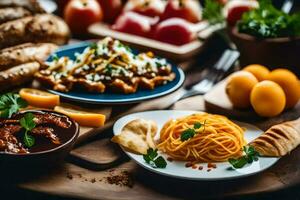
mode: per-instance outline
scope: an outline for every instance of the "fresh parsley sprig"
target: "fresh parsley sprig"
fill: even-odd
[[[300,36],[300,13],[287,14],[278,9],[274,7],[271,0],[259,0],[259,8],[250,11],[243,14],[242,19],[238,23],[238,28],[239,32],[248,34],[258,38],[268,38],[287,37]]]
[[[53,54],[52,56],[52,60],[56,62],[60,61],[59,60],[59,56],[58,58],[57,54]]]
[[[194,123],[194,124],[193,128],[189,128],[182,132],[181,136],[180,137],[181,141],[185,141],[189,139],[194,137],[197,132],[202,126],[204,127],[203,131],[204,133],[205,125],[206,121],[205,120],[203,124],[199,122]]]
[[[31,135],[27,134],[34,129],[36,125],[33,119],[34,119],[34,115],[31,113],[26,113],[23,118],[20,119],[20,123],[23,128],[25,129],[25,133],[24,136],[23,141],[26,147],[32,147],[35,143],[35,138]]]
[[[225,22],[225,19],[222,13],[223,6],[217,1],[215,0],[205,0],[205,6],[203,10],[203,19],[209,20],[207,21],[212,25]]]
[[[8,93],[0,96],[0,117],[3,118],[9,118],[14,114],[18,112],[20,108],[24,108],[28,105],[26,101],[21,98],[18,94]]]
[[[236,159],[235,158],[231,158],[227,161],[234,167],[232,168],[236,168],[236,169],[244,167],[245,165],[249,163],[250,165],[253,161],[257,161],[259,157],[259,153],[256,151],[254,147],[250,146],[244,146],[243,148],[244,156],[241,157]]]
[[[158,156],[157,149],[154,150],[153,148],[149,148],[147,151],[147,154],[143,155],[143,157],[146,163],[150,165],[154,168],[165,168],[167,166],[167,162],[165,160],[162,156]]]

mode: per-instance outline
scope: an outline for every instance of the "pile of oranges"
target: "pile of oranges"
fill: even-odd
[[[286,69],[276,69],[272,71],[265,67],[264,66],[255,64],[256,65],[250,65],[246,67],[241,71],[236,72],[231,75],[228,79],[226,87],[226,92],[230,100],[235,108],[244,109],[253,108],[257,114],[263,117],[273,117],[278,115],[286,109],[293,108],[297,103],[300,97],[300,83],[296,75],[292,72]]]

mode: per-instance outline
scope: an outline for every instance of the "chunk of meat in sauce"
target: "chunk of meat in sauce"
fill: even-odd
[[[19,132],[22,128],[21,126],[12,125],[11,123],[0,128],[0,151],[4,151],[14,153],[28,153],[27,148],[26,150],[20,142],[19,143],[15,135],[15,134]]]
[[[52,124],[62,128],[69,128],[71,126],[71,122],[67,117],[54,115],[52,114],[34,114],[34,123],[35,121],[36,125],[47,124]]]
[[[55,133],[54,135],[54,129],[49,127],[38,127],[34,128],[31,132],[33,135],[42,136],[43,136],[50,139],[54,144],[60,144],[60,140],[59,139],[56,135]]]
[[[28,149],[25,148],[22,143],[18,141],[17,134],[23,129],[20,123],[20,119],[0,119],[0,151],[3,151],[13,153],[29,153]],[[67,128],[71,127],[72,123],[67,117],[51,114],[45,113],[47,114],[34,114],[34,120],[36,127],[31,130],[31,134],[36,136],[43,137],[50,139],[52,143],[57,144],[57,145],[61,144],[60,140],[55,133],[54,129],[50,127],[44,126],[45,124],[57,126],[63,128]]]

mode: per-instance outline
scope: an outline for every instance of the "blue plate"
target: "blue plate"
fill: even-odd
[[[173,92],[182,86],[185,78],[184,72],[181,69],[174,65],[172,65],[172,71],[176,74],[176,78],[171,82],[164,85],[158,86],[154,90],[139,89],[136,93],[132,94],[124,94],[108,92],[100,93],[91,93],[84,91],[75,90],[65,93],[52,90],[48,90],[49,92],[60,95],[62,97],[71,101],[81,102],[95,104],[123,104],[136,103],[142,101],[151,99],[163,96]],[[62,47],[54,53],[59,57],[64,56],[70,57],[71,59],[75,59],[74,55],[76,52],[81,53],[87,47],[92,43],[90,42],[84,42],[80,43],[68,45]],[[51,55],[48,59],[48,61],[52,61]]]

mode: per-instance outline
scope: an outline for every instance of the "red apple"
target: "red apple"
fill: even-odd
[[[99,4],[96,0],[71,0],[67,5],[64,11],[64,19],[69,26],[72,32],[76,34],[83,34],[87,32],[87,28],[93,23],[101,21],[103,17],[102,10]]]
[[[175,17],[180,18],[182,18],[190,22],[195,23],[199,22],[201,20],[202,14],[202,9],[200,4],[199,1],[195,0],[169,0],[166,7],[164,12],[161,17],[162,19],[163,20]]]
[[[192,26],[194,25],[185,20],[180,18],[172,18],[161,22],[156,26],[154,34],[154,39],[158,40],[162,42],[168,43],[176,45],[182,45],[190,42],[195,39],[196,34],[192,30]]]
[[[259,5],[257,1],[253,0],[231,0],[233,1],[229,1],[224,8],[224,14],[227,20],[228,25],[230,26],[234,26],[241,18],[244,13],[256,8],[258,8]]]
[[[120,13],[121,13],[122,9],[122,1],[120,0],[97,0],[100,4],[103,11],[104,19],[105,22],[113,23]]]
[[[148,37],[150,36],[152,26],[158,22],[158,18],[154,18],[148,17],[134,12],[128,11],[130,12],[125,12],[118,17],[114,25],[112,25],[112,29],[115,30],[122,32],[128,33],[141,36]]]
[[[124,11],[133,11],[138,13],[144,15],[152,17],[161,16],[164,11],[166,5],[165,1],[161,0],[129,0],[126,4],[124,8]]]

